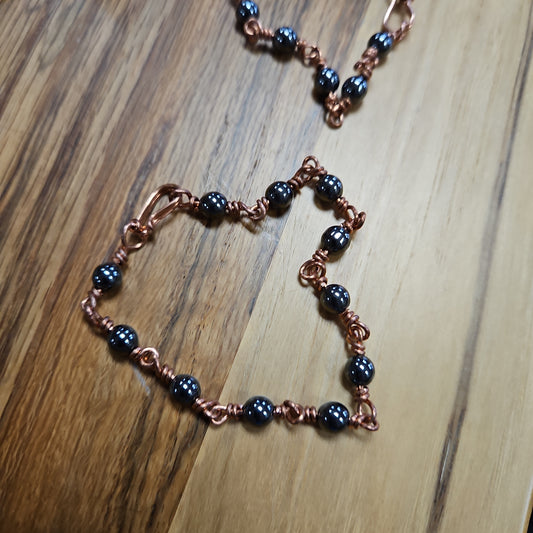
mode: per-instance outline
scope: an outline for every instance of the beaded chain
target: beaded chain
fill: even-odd
[[[412,0],[392,0],[383,19],[383,31],[373,34],[368,43],[367,48],[354,66],[357,75],[348,78],[342,86],[340,99],[335,92],[339,88],[340,81],[337,72],[329,67],[319,48],[299,38],[292,27],[284,26],[274,30],[262,26],[258,19],[259,9],[256,3],[251,0],[243,0],[238,3],[236,11],[237,22],[241,26],[249,44],[254,45],[261,41],[270,42],[274,53],[280,56],[288,56],[292,54],[300,58],[305,65],[314,67],[316,71],[314,90],[317,97],[323,101],[326,121],[329,126],[337,128],[343,124],[344,116],[352,107],[361,102],[367,91],[369,81],[374,69],[396,43],[405,37],[414,23],[415,16],[412,6]],[[389,26],[390,16],[396,11],[404,17],[399,28],[393,31]]]
[[[177,185],[169,184],[159,187],[149,198],[140,214],[125,225],[119,245],[109,261],[96,267],[92,276],[93,287],[80,305],[91,325],[106,338],[109,348],[114,352],[127,356],[142,369],[154,374],[179,404],[189,407],[215,425],[219,425],[231,419],[240,420],[256,426],[263,426],[275,418],[284,419],[291,424],[303,423],[316,425],[326,430],[337,432],[347,427],[362,428],[372,431],[379,429],[376,408],[370,400],[368,386],[374,375],[374,365],[366,355],[364,342],[370,335],[369,329],[349,307],[350,301],[349,292],[341,285],[328,283],[326,276],[326,264],[330,258],[346,250],[354,233],[364,225],[365,213],[359,212],[343,195],[343,186],[340,180],[326,171],[314,156],[308,156],[290,180],[273,182],[262,196],[251,207],[240,201],[228,201],[220,192],[210,192],[199,198]],[[122,272],[131,253],[144,247],[164,219],[180,211],[209,220],[214,220],[226,217],[233,220],[248,219],[255,223],[263,219],[272,211],[279,212],[288,208],[297,193],[306,185],[313,188],[319,201],[331,207],[337,216],[344,219],[342,223],[328,228],[322,235],[320,248],[301,266],[299,273],[300,279],[314,288],[323,309],[339,320],[346,332],[346,341],[351,355],[345,367],[345,376],[353,391],[355,410],[353,416],[342,403],[331,401],[318,407],[304,406],[288,399],[277,405],[264,396],[254,396],[243,404],[223,403],[201,397],[201,389],[197,378],[187,374],[178,374],[169,366],[161,362],[159,352],[154,347],[141,347],[135,330],[129,325],[115,324],[110,317],[99,314],[97,304],[104,294],[112,295],[122,284]]]

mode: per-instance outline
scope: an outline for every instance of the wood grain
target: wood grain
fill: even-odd
[[[235,25],[232,3],[118,0],[5,0],[0,3],[0,430],[0,531],[198,531],[309,531],[501,532],[525,530],[530,513],[533,467],[529,446],[532,439],[533,224],[530,141],[533,135],[532,4],[527,2],[416,3],[417,21],[409,37],[376,69],[363,105],[336,132],[325,127],[320,105],[312,98],[312,70],[248,49]],[[378,369],[371,391],[383,427],[376,434],[347,433],[331,439],[308,427],[289,428],[275,423],[259,433],[235,423],[212,429],[188,412],[175,407],[155,380],[109,354],[104,342],[89,329],[79,309],[93,268],[114,249],[121,228],[159,184],[176,181],[196,194],[218,189],[229,197],[253,202],[274,179],[288,179],[310,152],[343,181],[346,196],[367,213],[367,221],[344,256],[328,268],[329,278],[349,288],[353,307],[373,331],[367,348]],[[120,295],[104,302],[105,313],[137,328],[143,344],[156,345],[170,365],[199,377],[206,396],[241,402],[254,394],[318,405],[330,399],[351,402],[340,376],[346,353],[340,329],[318,312],[316,297],[297,282],[298,266],[311,255],[332,215],[317,208],[310,191],[303,191],[287,215],[267,219],[255,230],[234,223],[210,226],[180,215],[160,230],[152,244],[132,258]],[[383,17],[385,2],[280,2],[261,2],[262,20],[269,25],[291,24],[309,41],[317,42],[344,79]]]

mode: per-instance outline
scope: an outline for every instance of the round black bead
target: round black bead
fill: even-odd
[[[169,389],[171,394],[175,400],[184,405],[192,405],[196,399],[200,397],[201,389],[198,381],[193,376],[184,374],[185,375],[177,375],[171,383]]]
[[[274,51],[280,53],[291,53],[295,50],[298,38],[294,30],[290,27],[281,27],[276,30],[272,42]]]
[[[139,344],[137,334],[133,328],[127,325],[118,325],[113,327],[108,338],[108,346],[115,351],[127,354],[131,353]]]
[[[330,93],[336,91],[339,85],[339,77],[335,70],[328,67],[325,67],[318,71],[315,80],[315,88],[318,94],[322,96],[326,96]]]
[[[336,200],[342,196],[343,192],[343,186],[341,181],[335,176],[328,174],[320,178],[316,184],[315,192],[319,199],[328,202],[332,202]]]
[[[253,18],[259,18],[259,9],[256,3],[250,0],[242,0],[238,5],[236,11],[236,17],[239,24],[243,25],[248,19]]]
[[[356,100],[362,99],[365,95],[367,91],[367,80],[361,75],[348,78],[344,83],[342,87],[342,96],[350,98],[352,102]]]
[[[293,193],[292,189],[288,183],[282,181],[278,181],[271,184],[267,189],[265,193],[265,196],[268,200],[271,207],[275,209],[282,209],[287,208],[290,204],[293,198]]]
[[[390,33],[386,32],[380,32],[373,35],[368,42],[368,47],[373,47],[377,49],[380,56],[385,55],[392,47],[394,41],[394,37]]]
[[[322,248],[326,250],[331,253],[336,253],[344,250],[348,245],[350,241],[350,235],[347,229],[342,226],[332,226],[327,229],[322,235],[321,244]]]
[[[348,380],[356,385],[365,386],[371,382],[374,376],[374,365],[370,359],[363,355],[358,355],[349,359],[345,368],[345,374]]]
[[[103,291],[104,292],[119,288],[122,282],[122,276],[120,268],[116,263],[106,263],[97,266],[92,275],[92,281],[95,288]]]
[[[348,409],[342,404],[338,402],[328,402],[319,407],[318,414],[318,419],[320,424],[324,429],[335,432],[344,429],[348,424],[350,416]]]
[[[255,396],[246,401],[246,402],[243,406],[243,415],[245,420],[257,426],[261,426],[272,420],[274,408],[273,403],[268,398],[261,396]]]
[[[324,308],[329,312],[339,314],[346,310],[350,303],[350,297],[348,291],[343,286],[336,284],[329,284],[320,292],[320,302]]]
[[[199,205],[199,211],[205,216],[210,219],[217,218],[223,216],[225,213],[227,202],[226,198],[219,192],[209,192],[203,196],[200,200]]]

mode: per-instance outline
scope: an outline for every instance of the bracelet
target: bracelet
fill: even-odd
[[[259,9],[256,3],[250,0],[243,0],[238,3],[236,11],[237,22],[241,26],[249,44],[254,46],[260,41],[271,42],[273,53],[286,56],[293,54],[300,58],[304,65],[316,68],[315,85],[315,95],[323,101],[325,110],[325,120],[330,127],[338,128],[342,125],[345,113],[354,105],[362,100],[367,91],[368,83],[374,69],[394,45],[405,37],[414,23],[415,16],[412,6],[412,0],[392,0],[385,14],[382,25],[383,31],[373,34],[368,43],[367,48],[354,66],[357,75],[347,79],[342,86],[340,99],[335,93],[340,83],[337,72],[329,67],[319,48],[299,39],[293,27],[284,26],[274,30],[262,26],[258,19]],[[389,24],[390,17],[396,10],[404,17],[398,29],[391,30]]]
[[[106,337],[109,348],[113,351],[127,356],[142,369],[154,374],[179,404],[189,407],[215,425],[219,425],[231,419],[244,421],[256,426],[263,426],[274,418],[282,418],[291,424],[308,423],[333,432],[349,427],[374,431],[379,428],[376,409],[370,400],[368,386],[374,375],[374,365],[366,355],[364,342],[369,338],[370,330],[349,307],[350,299],[348,291],[341,285],[328,283],[326,276],[326,264],[330,257],[346,250],[353,234],[365,223],[365,212],[360,212],[343,197],[343,187],[340,180],[326,171],[314,156],[308,156],[290,180],[272,182],[263,196],[250,207],[241,201],[228,201],[220,192],[210,192],[199,198],[177,185],[167,184],[160,187],[150,196],[138,217],[133,219],[124,227],[120,244],[108,262],[97,266],[92,275],[93,287],[80,305],[89,323],[101,334]],[[187,374],[178,374],[169,366],[161,362],[159,352],[154,347],[140,347],[136,331],[130,326],[122,324],[116,325],[110,317],[100,315],[96,309],[98,301],[104,294],[112,294],[121,286],[123,270],[131,253],[144,247],[161,221],[181,210],[213,221],[225,216],[233,220],[248,219],[255,223],[263,219],[269,211],[281,211],[289,207],[294,197],[306,185],[313,187],[318,200],[331,206],[338,217],[344,218],[342,224],[331,226],[323,233],[320,248],[300,267],[299,276],[302,281],[314,288],[324,310],[338,318],[346,332],[346,340],[351,356],[345,367],[345,376],[352,388],[356,412],[352,416],[344,405],[335,401],[328,402],[319,407],[301,405],[290,400],[277,405],[264,396],[254,396],[242,404],[224,404],[201,397],[201,389],[197,378]]]

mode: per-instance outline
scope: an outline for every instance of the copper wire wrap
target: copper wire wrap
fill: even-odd
[[[317,424],[317,415],[318,413],[316,407],[312,406],[303,406],[290,400],[286,400],[280,405],[276,405],[274,408],[274,417],[283,418],[292,425],[303,423],[310,424]]]
[[[306,281],[318,291],[320,292],[327,285],[326,268],[326,263],[328,260],[328,251],[321,249],[316,250],[311,259],[305,262],[299,269],[299,275],[300,279]]]
[[[192,410],[200,414],[210,422],[215,425],[220,425],[230,419],[238,419],[242,417],[243,413],[243,406],[240,404],[231,404],[223,405],[214,400],[210,400],[199,398],[193,403]]]
[[[319,70],[325,67],[327,63],[320,50],[316,45],[311,45],[304,40],[298,40],[296,46],[296,52],[297,56],[301,59],[304,65],[314,67]]]
[[[142,248],[152,238],[157,227],[167,218],[179,211],[199,214],[199,199],[187,190],[173,184],[165,184],[151,194],[137,217],[131,219],[124,227],[119,245],[110,259],[118,265],[126,265],[129,254]],[[144,371],[151,373],[167,388],[176,376],[174,369],[163,363],[157,350],[152,347],[137,347],[129,354],[129,358]],[[220,425],[229,420],[244,419],[243,405],[235,403],[222,404],[215,400],[200,398],[193,403],[192,409],[214,425]],[[356,387],[354,391],[355,413],[349,420],[349,425],[354,428],[360,427],[372,431],[378,430],[375,407],[370,400],[367,387]],[[365,353],[364,342],[369,338],[370,332],[368,328],[352,310],[346,310],[338,316],[346,331],[346,340],[352,353],[361,355]],[[318,421],[318,409],[313,406],[305,406],[286,399],[282,404],[274,406],[273,417],[286,420],[290,425],[301,424],[317,425]],[[329,258],[327,250],[317,249],[309,260],[299,268],[300,279],[308,283],[319,292],[327,285],[326,264]],[[115,326],[113,320],[107,316],[103,317],[96,309],[98,302],[103,295],[102,291],[93,287],[81,303],[81,307],[89,323],[102,335],[108,336]],[[328,173],[315,156],[307,156],[300,167],[287,182],[296,194],[305,186],[314,187],[317,179]],[[254,221],[261,221],[266,215],[270,205],[266,197],[260,197],[253,206],[247,206],[243,201],[228,201],[226,211],[227,216],[235,219],[248,218]],[[357,230],[364,224],[365,214],[359,211],[342,196],[332,206],[337,214],[345,219],[343,224],[351,233]]]
[[[353,391],[356,410],[355,414],[350,417],[349,422],[350,426],[356,429],[360,427],[370,431],[375,431],[379,429],[379,424],[377,420],[377,412],[376,408],[369,398],[369,392],[367,387],[361,386],[357,386]]]
[[[329,126],[335,128],[341,127],[344,121],[344,114],[351,108],[352,104],[350,99],[346,97],[340,98],[334,93],[331,93],[325,98],[324,105],[326,113],[326,121]]]
[[[175,373],[172,368],[165,364],[161,365],[159,353],[155,348],[149,347],[142,348],[138,347],[131,352],[129,356],[131,360],[135,362],[142,369],[150,372],[154,374],[156,378],[160,380],[165,386],[169,386],[172,381],[175,377]]]
[[[364,342],[370,337],[370,330],[364,323],[359,320],[359,316],[352,311],[348,309],[339,315],[339,317],[346,330],[346,340],[352,352],[357,355],[365,355],[365,349]]]
[[[96,310],[97,302],[102,294],[100,290],[93,288],[88,292],[88,296],[81,302],[81,306],[86,318],[95,329],[104,335],[110,332],[113,328],[114,324],[112,319],[108,316],[102,317]]]
[[[274,32],[268,28],[263,28],[258,20],[254,18],[250,18],[244,25],[243,30],[246,37],[249,43],[253,45],[257,44],[260,40],[265,41],[271,40],[274,36]]]
[[[363,53],[361,59],[355,63],[354,68],[357,71],[367,80],[371,78],[374,68],[379,64],[378,49],[372,46],[366,49]]]
[[[363,212],[358,212],[356,208],[348,202],[348,201],[344,196],[336,200],[334,207],[336,212],[346,220],[342,225],[351,233],[361,228],[366,220],[366,214]]]
[[[233,218],[236,219],[243,217],[247,217],[253,221],[259,221],[265,218],[269,207],[269,202],[265,196],[257,200],[255,205],[247,206],[243,201],[228,201],[226,208],[226,213]]]

